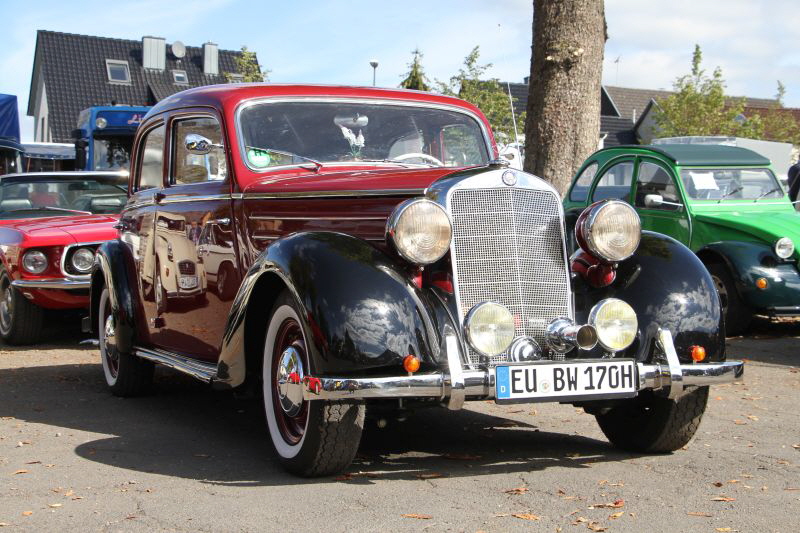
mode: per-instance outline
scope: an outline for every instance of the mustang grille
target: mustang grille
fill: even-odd
[[[518,318],[516,334],[531,336],[545,349],[545,328],[550,321],[561,316],[571,317],[570,308],[571,289],[569,285],[563,248],[562,222],[558,197],[549,192],[530,189],[508,187],[503,188],[455,190],[452,194],[450,205],[453,228],[452,262],[457,282],[458,299],[462,319],[475,304],[488,300],[503,304]],[[489,358],[489,365],[508,361],[506,354]],[[472,365],[478,364],[482,358],[470,349],[469,360]]]
[[[180,274],[185,275],[194,275],[196,272],[196,267],[194,262],[187,260],[178,262],[178,269]]]

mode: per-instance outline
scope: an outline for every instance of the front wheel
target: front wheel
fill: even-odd
[[[283,466],[292,473],[309,477],[329,475],[341,471],[351,464],[358,448],[364,423],[364,404],[316,400],[308,401],[303,399],[302,384],[303,378],[311,371],[305,332],[302,326],[298,306],[286,290],[278,299],[272,311],[265,340],[262,374],[265,415],[272,444]]]
[[[44,309],[29,301],[16,289],[11,284],[11,280],[5,269],[0,269],[0,336],[6,343],[14,345],[23,345],[35,343],[39,340],[43,324]]]
[[[707,404],[709,387],[705,386],[688,392],[676,400],[670,399],[646,392],[635,398],[630,399],[604,413],[595,415],[600,427],[612,444],[622,449],[635,452],[662,453],[672,452],[683,447],[692,439],[698,428]]]

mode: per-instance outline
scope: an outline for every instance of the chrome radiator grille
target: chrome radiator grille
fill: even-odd
[[[473,306],[482,301],[491,300],[503,304],[518,318],[516,334],[531,336],[545,348],[545,328],[550,321],[560,316],[571,316],[571,294],[563,246],[563,235],[559,199],[552,192],[532,189],[506,187],[485,189],[461,189],[453,191],[449,204],[453,227],[452,259],[457,288],[457,293],[462,319]],[[504,354],[489,359],[489,364],[495,364],[509,360]],[[471,365],[481,362],[479,355],[471,351],[469,357]]]

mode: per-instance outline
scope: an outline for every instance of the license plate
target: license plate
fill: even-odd
[[[636,368],[633,360],[606,360],[594,362],[545,362],[533,364],[500,366],[496,366],[496,403],[534,402],[539,401],[561,401],[573,399],[598,399],[616,397],[630,397],[636,395]]]
[[[192,289],[197,287],[198,282],[196,276],[183,276],[179,278],[179,282],[180,288],[185,289]]]

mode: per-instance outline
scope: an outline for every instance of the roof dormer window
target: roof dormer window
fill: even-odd
[[[188,84],[188,78],[187,74],[185,70],[172,70],[173,79],[175,84],[186,85]]]
[[[129,83],[131,82],[128,62],[123,60],[118,60],[106,59],[106,64],[108,80],[113,83]]]

